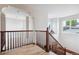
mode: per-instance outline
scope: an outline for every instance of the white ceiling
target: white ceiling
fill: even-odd
[[[49,18],[62,17],[68,16],[72,15],[77,14],[79,13],[79,5],[67,5],[69,4],[63,5],[64,4],[60,5],[49,5],[48,8],[48,16]]]
[[[18,8],[19,8],[26,11],[26,12],[30,14],[34,13],[35,10],[35,13],[40,14],[44,14],[44,13],[48,15],[48,18],[63,17],[72,15],[77,14],[79,13],[79,4],[24,4],[20,5],[22,4],[16,5],[17,4],[13,5],[10,5]]]
[[[26,7],[26,5],[32,13],[33,10],[36,10],[38,14],[39,13],[41,12],[41,14],[46,13],[48,16],[48,18],[63,17],[72,15],[77,14],[79,13],[79,4],[30,4],[28,5],[26,4],[22,6]],[[28,8],[26,8],[26,9],[27,9]]]

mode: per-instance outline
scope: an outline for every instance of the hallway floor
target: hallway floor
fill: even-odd
[[[30,45],[19,47],[21,48],[16,48],[12,50],[7,51],[2,53],[2,55],[48,55],[48,53],[46,52],[41,48],[36,45],[30,44]]]
[[[51,51],[47,52],[38,46],[36,45],[31,44],[29,45],[23,46],[18,48],[12,49],[14,50],[9,50],[5,52],[0,53],[0,55],[57,55],[57,54]],[[73,55],[71,54],[67,52],[66,51],[66,55]]]

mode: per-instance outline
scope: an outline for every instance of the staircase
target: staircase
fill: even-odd
[[[49,35],[50,39],[49,37],[49,50],[50,50],[59,55],[66,55],[66,49],[54,38],[49,32],[50,37]],[[53,39],[53,40],[52,41],[52,39]]]
[[[59,55],[66,55],[66,49],[57,41],[49,31],[48,27],[47,29],[47,30],[46,34],[47,32],[46,37],[47,35],[46,42],[46,50],[47,52],[51,51]]]
[[[59,55],[68,55],[66,54],[73,55],[79,55],[79,53],[77,53],[68,49],[67,49],[60,44],[53,36],[49,31],[47,27],[48,37],[48,42],[47,40],[48,44],[47,47],[48,45],[48,50],[53,52]],[[53,32],[54,32],[54,31],[53,30]]]

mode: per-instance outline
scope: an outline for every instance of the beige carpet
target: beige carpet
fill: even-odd
[[[2,55],[47,55],[49,53],[46,52],[41,48],[36,45],[34,45],[30,44],[32,45],[28,45],[18,48],[16,48],[12,50],[7,51],[2,53]]]

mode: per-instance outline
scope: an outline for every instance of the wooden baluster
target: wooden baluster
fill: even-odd
[[[7,48],[6,47],[6,32],[4,32],[4,37],[5,35],[4,39],[5,43],[5,52]]]
[[[20,35],[20,48],[21,46],[21,31],[19,37]]]
[[[57,42],[55,45],[55,52],[58,53],[59,51],[57,49]]]
[[[18,36],[17,40],[18,38],[18,48],[19,46],[19,31],[17,35]]]
[[[13,33],[13,50],[14,48],[14,31]]]
[[[23,45],[23,31],[21,35],[22,41],[22,47]]]
[[[20,34],[21,42],[21,47],[22,45],[22,31]]]
[[[19,35],[18,39],[19,37],[19,48],[20,46],[20,31],[18,35]]]
[[[9,32],[7,32],[7,50],[9,50]]]
[[[12,32],[10,32],[10,49],[12,49]]]
[[[7,50],[6,43],[6,32],[4,32],[4,34],[5,38],[4,36],[5,42],[5,52]]]
[[[27,44],[27,39],[28,41],[27,36],[27,32],[25,32],[25,38],[26,38],[25,42],[26,40],[25,44]],[[28,35],[29,35],[29,34],[28,33]]]
[[[23,46],[24,44],[24,31],[23,33],[23,37],[22,35],[23,41]]]
[[[16,32],[16,47],[18,47],[18,32]]]
[[[26,44],[28,44],[27,33],[28,32],[25,33],[26,37]]]
[[[3,50],[4,45],[5,47],[5,51],[6,49],[6,43],[5,32],[1,32],[1,53]]]
[[[54,50],[53,47],[54,48],[52,43],[52,51]]]
[[[15,49],[17,46],[16,42],[17,44],[16,38],[17,40],[16,35],[16,31],[15,33]]]
[[[18,47],[18,32],[16,32],[16,47]]]
[[[66,55],[66,48],[64,48],[64,55]]]
[[[19,46],[19,31],[18,33],[18,48]]]
[[[49,36],[48,29],[47,27],[46,36],[46,51],[49,52]]]

